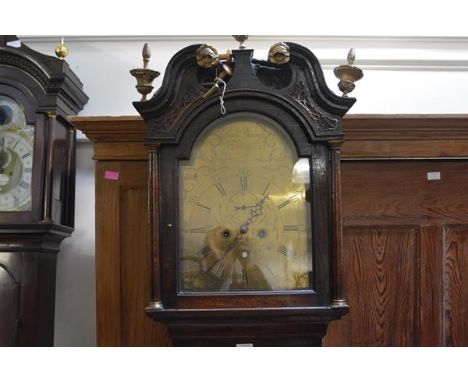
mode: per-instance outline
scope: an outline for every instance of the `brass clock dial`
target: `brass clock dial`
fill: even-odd
[[[0,211],[27,211],[31,209],[31,189],[33,158],[34,132],[34,126],[27,125],[24,112],[21,106],[11,98],[4,96],[0,96]]]
[[[309,174],[309,160],[298,158],[293,143],[275,122],[255,114],[242,113],[226,117],[206,129],[193,147],[190,160],[180,162],[179,170],[180,242],[179,255],[180,287],[181,291],[222,291],[307,289],[311,284],[311,221],[308,202]]]

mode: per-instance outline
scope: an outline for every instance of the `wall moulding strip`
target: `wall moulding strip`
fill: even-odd
[[[357,49],[378,50],[389,50],[416,49],[434,52],[429,54],[432,58],[428,59],[416,59],[398,58],[398,53],[395,53],[396,57],[391,59],[372,58],[357,59],[355,64],[365,70],[427,71],[433,71],[464,72],[468,71],[468,60],[463,58],[453,59],[444,59],[445,52],[466,52],[468,45],[468,37],[439,37],[363,36],[302,36],[298,35],[284,36],[263,35],[265,36],[251,36],[248,41],[253,44],[263,41],[296,41],[307,45],[312,49],[348,49],[352,47]],[[65,37],[68,44],[81,43],[138,43],[147,42],[151,43],[184,42],[188,44],[207,41],[211,43],[216,41],[236,44],[231,37],[219,35],[213,36],[206,35],[154,36],[141,35],[129,36],[93,36],[77,35]],[[20,37],[23,42],[39,44],[44,43],[48,44],[57,43],[59,36],[40,36],[26,35]],[[319,57],[322,67],[326,70],[330,70],[339,65],[343,64],[345,60],[344,57]]]
[[[254,35],[249,37],[249,41],[297,41],[323,43],[335,45],[340,43],[347,47],[352,43],[357,43],[361,47],[389,48],[408,47],[430,48],[434,49],[445,48],[449,47],[453,49],[461,48],[466,49],[468,44],[468,37],[452,36],[454,37],[420,36],[346,36],[342,35],[332,36],[282,35]],[[67,41],[74,42],[103,42],[160,41],[202,41],[206,40],[215,41],[233,41],[232,37],[227,35],[106,35],[71,35],[66,37]],[[19,37],[26,42],[57,42],[58,36],[38,35],[20,35]]]

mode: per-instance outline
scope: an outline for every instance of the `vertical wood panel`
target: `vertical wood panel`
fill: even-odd
[[[420,334],[420,346],[440,346],[442,339],[442,273],[442,228],[439,226],[428,226],[420,228],[420,243],[419,290],[420,302],[419,306]]]
[[[149,300],[149,262],[147,242],[147,162],[143,161],[123,162],[101,161],[96,164],[96,256],[97,292],[97,337],[99,346],[156,346],[169,344],[165,328],[145,315],[144,309]],[[113,171],[119,173],[118,180],[105,179],[105,171]]]
[[[446,226],[444,234],[444,242],[445,246],[444,261],[444,341],[446,346],[468,346],[468,226]]]
[[[117,162],[96,162],[96,188],[95,192],[96,226],[96,280],[97,346],[120,346],[122,342],[121,333],[122,333],[120,317],[121,313],[120,290],[120,270],[119,245],[120,229],[118,217],[120,213],[119,202],[119,182],[104,180],[104,173],[108,170],[121,173],[121,165]]]
[[[121,250],[120,254],[121,260],[122,307],[123,339],[124,344],[128,346],[148,346],[167,345],[169,340],[164,326],[148,318],[143,310],[150,300],[150,287],[149,258],[147,242],[147,190],[146,186],[129,186],[121,188],[121,200],[120,205],[121,211],[120,220],[121,232],[125,232],[121,237]]]
[[[347,227],[344,231],[344,253],[346,265],[347,279],[346,286],[348,303],[350,307],[350,313],[339,321],[333,323],[330,327],[326,342],[327,346],[409,346],[414,345],[418,342],[417,333],[415,280],[418,248],[418,229],[414,227]]]

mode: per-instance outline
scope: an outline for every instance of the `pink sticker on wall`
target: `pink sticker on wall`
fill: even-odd
[[[104,174],[104,178],[110,180],[117,181],[119,178],[119,172],[112,171],[106,170]]]

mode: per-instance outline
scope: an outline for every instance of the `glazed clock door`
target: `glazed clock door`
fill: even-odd
[[[0,95],[0,211],[31,211],[31,190],[34,142],[34,126],[26,124],[26,118],[24,110],[20,104],[8,96]]]
[[[179,291],[186,293],[195,292],[213,292],[240,293],[244,291],[288,291],[308,289],[312,286],[312,243],[309,188],[310,178],[309,159],[298,157],[292,140],[287,136],[282,127],[272,120],[256,113],[235,113],[214,122],[204,130],[192,147],[190,159],[179,162],[179,275]]]

